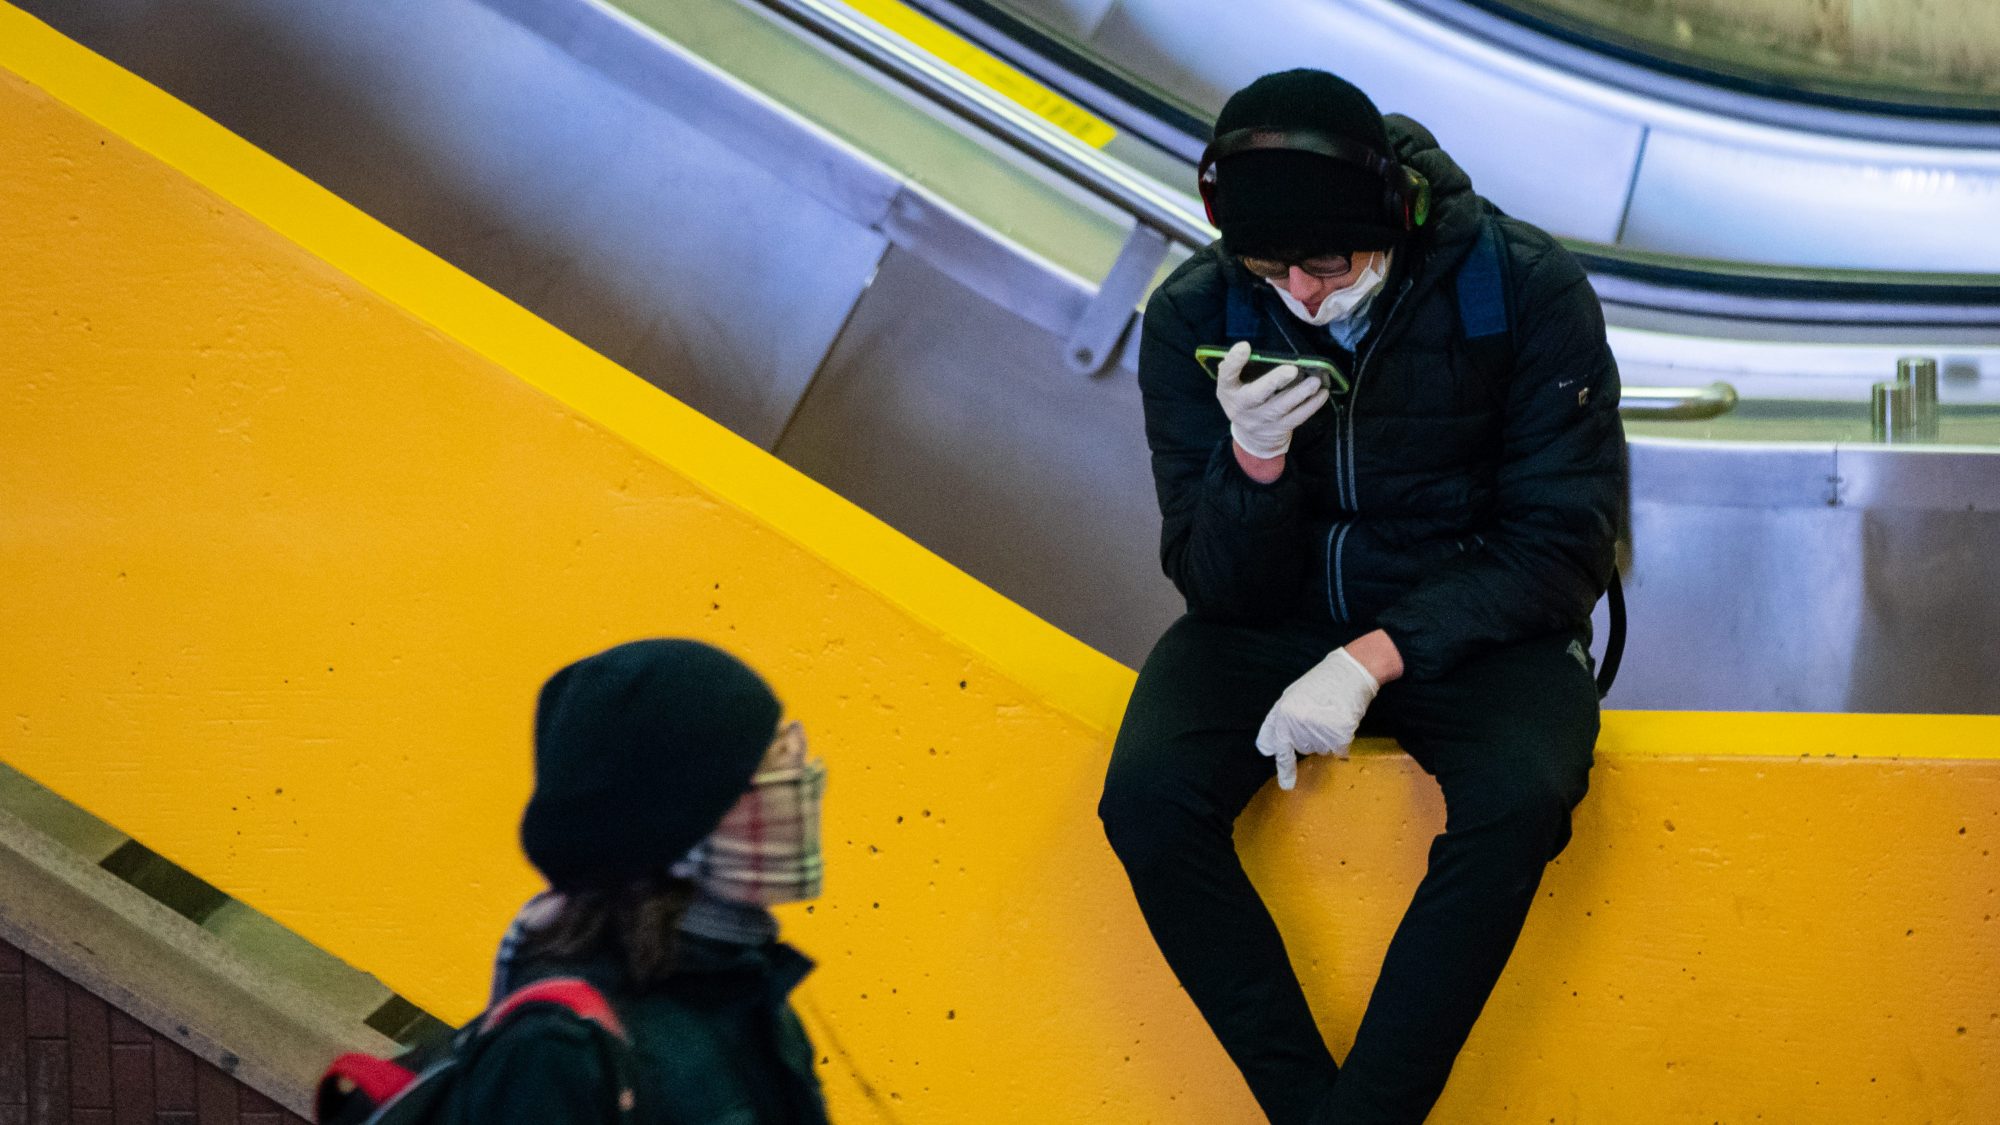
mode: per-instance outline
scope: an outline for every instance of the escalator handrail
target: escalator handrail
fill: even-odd
[[[1661,289],[1684,290],[1761,306],[1774,303],[1849,306],[1859,304],[1900,306],[1899,318],[1923,320],[1922,310],[2000,309],[2000,276],[1758,266],[1730,261],[1688,259],[1566,238],[1561,240],[1595,277],[1616,279]],[[1089,55],[1061,36],[988,0],[911,0],[912,4],[962,34],[971,34],[998,54],[1006,50],[989,35],[976,34],[980,26],[1071,73],[1035,75],[1072,97],[1077,94],[1071,74],[1150,117],[1150,127],[1179,129],[1197,152],[1213,132],[1198,110]],[[1130,119],[1113,119],[1122,128],[1132,128]],[[1498,0],[1464,0],[1483,7]]]
[[[1927,273],[1759,265],[1652,253],[1565,238],[1564,243],[1592,274],[1605,274],[1664,287],[1691,288],[1788,300],[1860,300],[1898,304],[1960,306],[1969,305],[2000,306],[2000,275]]]
[[[762,0],[763,4],[958,112],[1031,158],[1191,250],[1206,246],[1218,233],[1194,213],[1192,198],[1175,194],[1045,122],[876,25],[836,0]],[[1746,306],[1739,315],[1752,319],[1798,320],[1800,306],[1817,306],[1844,317],[1857,305],[1892,307],[1900,323],[1987,323],[1984,310],[2000,310],[2000,276],[1764,266],[1663,255],[1572,239],[1561,239],[1593,277],[1613,279],[1647,289],[1700,294],[1704,301]],[[1109,68],[1098,65],[1085,78],[1152,119],[1154,127],[1198,128],[1193,137],[1206,137],[1211,131],[1190,109]],[[1053,33],[1018,22],[1038,38],[1031,47],[1062,66],[1085,55]],[[1000,12],[984,0],[918,0],[920,7],[943,9],[955,5],[982,19]],[[1066,96],[1075,96],[1074,85],[1040,74]],[[996,44],[987,45],[1007,63],[1018,62]],[[1767,313],[1751,306],[1785,306],[1780,313]],[[1113,117],[1113,124],[1129,128],[1129,122]]]
[[[824,0],[761,0],[764,5],[838,47],[888,73],[986,130],[990,135],[1182,245],[1195,250],[1216,239],[1218,233],[1193,210],[1190,197],[1178,195],[1139,174],[913,47],[841,3]]]
[[[1136,127],[1129,119],[1118,121],[1120,127],[1155,138],[1161,131],[1173,135],[1168,147],[1192,161],[1213,137],[1212,118],[1206,111],[1085,50],[1064,35],[990,0],[906,0],[912,6],[948,28],[1019,65],[1028,59],[1046,62],[1045,66],[1027,67],[1037,79],[1070,94],[1079,82],[1130,106],[1146,117],[1145,125]]]

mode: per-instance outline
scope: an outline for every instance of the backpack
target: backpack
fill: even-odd
[[[392,1059],[356,1053],[344,1054],[333,1061],[317,1086],[313,1119],[317,1125],[428,1125],[456,1120],[450,1113],[450,1100],[461,1077],[470,1073],[486,1046],[522,1014],[532,1010],[557,1011],[588,1028],[615,1083],[619,1123],[631,1125],[635,1105],[630,1040],[608,1001],[597,989],[579,978],[556,978],[536,982],[511,993],[449,1038],[443,1047],[416,1047]]]
[[[1459,268],[1455,283],[1460,326],[1475,362],[1488,371],[1505,371],[1512,366],[1514,356],[1513,291],[1496,209],[1484,219],[1479,239]],[[1627,634],[1626,608],[1619,569],[1614,565],[1606,591],[1608,626],[1604,658],[1597,668],[1596,685],[1600,700],[1607,696],[1619,670]],[[1630,526],[1629,510],[1619,512],[1619,537],[1629,542]],[[1629,486],[1623,507],[1629,509]]]
[[[1460,331],[1472,358],[1481,370],[1498,377],[1512,367],[1515,353],[1513,288],[1497,208],[1484,217],[1478,239],[1459,267],[1454,281]],[[1614,566],[1606,593],[1609,621],[1605,655],[1597,670],[1596,683],[1600,700],[1608,694],[1619,670],[1627,634],[1626,609],[1619,570]],[[1233,282],[1226,287],[1226,339],[1251,339],[1256,335],[1258,314],[1247,292]],[[1629,535],[1629,515],[1621,511],[1619,533],[1621,540]]]

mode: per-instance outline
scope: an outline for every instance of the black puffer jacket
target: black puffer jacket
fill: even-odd
[[[533,961],[509,971],[510,988],[561,975],[583,977],[604,993],[632,1038],[631,1063],[638,1125],[826,1125],[827,1118],[811,1044],[786,998],[812,966],[803,956],[782,943],[753,946],[682,935],[677,969],[664,983],[644,991],[633,988],[624,969],[606,959],[578,962]],[[610,1106],[613,1078],[586,1028],[568,1016],[530,1012],[507,1024],[487,1047],[452,1100],[457,1125],[616,1125]]]
[[[1350,357],[1324,333],[1291,317],[1270,287],[1213,245],[1184,262],[1152,295],[1144,322],[1139,377],[1163,523],[1161,559],[1194,614],[1249,624],[1308,617],[1388,631],[1413,677],[1430,678],[1491,647],[1561,631],[1587,629],[1589,611],[1609,581],[1625,484],[1625,445],[1617,411],[1619,384],[1598,301],[1575,259],[1538,228],[1499,216],[1514,322],[1510,370],[1474,351],[1460,324],[1455,276],[1494,210],[1420,124],[1393,115],[1385,119],[1399,157],[1429,178],[1434,194],[1430,221],[1395,253],[1391,276],[1372,307],[1370,332]],[[1224,344],[1228,286],[1244,286],[1258,311],[1254,348],[1263,353],[1320,353],[1350,373],[1354,388],[1300,426],[1280,480],[1258,485],[1238,468],[1213,381],[1192,358],[1198,344]]]

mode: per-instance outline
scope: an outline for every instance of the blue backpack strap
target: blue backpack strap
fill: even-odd
[[[1456,279],[1456,295],[1461,329],[1477,361],[1492,374],[1504,376],[1513,363],[1513,312],[1504,244],[1495,214],[1485,217],[1478,240],[1459,268]]]
[[[1256,340],[1258,324],[1258,314],[1249,289],[1234,278],[1225,281],[1226,297],[1225,320],[1225,342],[1231,344],[1241,340]]]
[[[1513,304],[1503,242],[1495,213],[1485,217],[1479,239],[1458,270],[1456,292],[1461,327],[1473,358],[1490,374],[1505,378],[1514,363]],[[1604,658],[1597,669],[1596,684],[1600,700],[1607,696],[1620,667],[1627,636],[1626,608],[1620,576],[1615,565],[1607,588],[1609,627]],[[1618,538],[1630,542],[1629,491],[1620,512]]]

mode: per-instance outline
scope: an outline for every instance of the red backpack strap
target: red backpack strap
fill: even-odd
[[[336,1113],[358,1096],[370,1110],[386,1103],[415,1081],[417,1075],[395,1061],[358,1053],[346,1053],[336,1058],[320,1080],[315,1096],[315,1120],[322,1122],[333,1120]]]
[[[581,978],[566,977],[542,980],[512,992],[494,1006],[480,1023],[478,1035],[483,1037],[497,1031],[511,1018],[526,1008],[537,1005],[554,1005],[604,1030],[613,1042],[601,1044],[609,1051],[605,1059],[611,1071],[619,1122],[632,1122],[636,1099],[629,1057],[631,1041],[611,1005],[599,990]]]
[[[599,990],[581,978],[566,977],[542,980],[526,986],[509,994],[486,1015],[481,1027],[481,1033],[490,1033],[523,1008],[535,1004],[552,1004],[569,1011],[577,1017],[600,1025],[620,1041],[629,1043],[629,1038],[612,1007]]]

